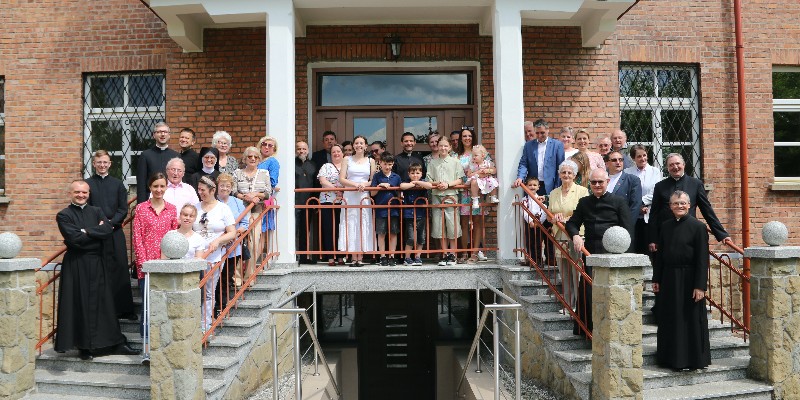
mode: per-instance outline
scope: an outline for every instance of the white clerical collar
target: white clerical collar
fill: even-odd
[[[686,174],[682,175],[676,178],[677,177],[673,177],[671,176],[675,181],[681,180],[680,179]]]
[[[165,150],[169,147],[168,144],[163,146],[156,145],[159,149],[163,151],[164,150]]]
[[[77,204],[73,202],[71,204],[82,209],[84,209],[84,207],[88,204],[86,203],[85,203],[82,205]]]
[[[102,175],[98,174],[99,178],[100,176],[103,180],[104,179],[110,175],[107,173]]]

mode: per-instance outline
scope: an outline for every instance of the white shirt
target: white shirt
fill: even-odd
[[[610,182],[609,183],[607,191],[611,193],[613,193],[613,191],[616,185],[622,174],[622,171],[614,175],[609,175]]]
[[[642,187],[642,204],[649,207],[652,203],[653,193],[655,184],[663,179],[661,172],[658,168],[648,164],[641,170],[636,166],[630,167],[625,169],[624,172],[637,176],[640,179]],[[645,222],[649,222],[650,209],[643,217]]]
[[[544,172],[543,174],[544,166],[544,160],[547,144],[549,138],[545,138],[544,142],[537,142],[537,175],[538,179],[542,182],[544,181]]]
[[[210,243],[217,238],[223,235],[227,226],[233,226],[236,218],[229,207],[224,203],[217,201],[217,204],[208,212],[204,211],[200,203],[196,203],[197,211],[197,216],[193,226],[193,230],[203,237],[207,248]],[[220,261],[223,254],[227,251],[225,246],[220,245],[215,251],[208,256],[206,260],[212,263]]]
[[[190,204],[194,205],[200,201],[195,190],[192,186],[183,182],[176,184],[169,182],[167,184],[167,188],[164,194],[164,200],[175,206],[178,211],[186,204]],[[152,194],[150,196],[152,199]]]

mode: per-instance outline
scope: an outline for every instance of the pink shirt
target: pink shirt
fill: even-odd
[[[175,229],[179,226],[177,218],[177,211],[175,206],[170,203],[165,201],[165,207],[160,213],[156,213],[155,209],[151,206],[151,199],[136,206],[133,224],[133,233],[132,242],[136,256],[136,263],[138,278],[143,279],[142,265],[144,262],[161,258],[160,247],[161,241],[167,232]]]

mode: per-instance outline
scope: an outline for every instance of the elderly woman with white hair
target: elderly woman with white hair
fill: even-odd
[[[219,156],[217,162],[217,168],[220,173],[225,173],[232,174],[238,167],[238,162],[236,158],[228,155],[232,146],[232,137],[225,131],[217,131],[212,138],[212,147],[216,148],[219,152]]]
[[[262,250],[261,242],[262,220],[258,217],[263,209],[264,200],[269,199],[273,189],[271,183],[270,174],[267,170],[258,168],[261,158],[261,154],[258,148],[251,146],[245,149],[243,154],[244,168],[236,170],[233,174],[233,196],[243,201],[245,208],[253,202],[254,206],[251,210],[250,223],[253,227],[250,236],[250,246],[252,257],[246,264],[245,271],[241,271],[241,266],[237,267],[234,274],[234,285],[238,288],[249,279],[253,272],[255,262]]]
[[[577,184],[573,181],[578,172],[578,167],[576,163],[570,160],[565,160],[559,165],[558,172],[562,185],[549,192],[549,209],[554,216],[548,220],[553,224],[553,233],[556,239],[567,243],[565,246],[573,259],[580,259],[580,256],[569,243],[570,240],[566,232],[558,228],[555,222],[565,223],[569,220],[576,208],[580,198],[588,196],[589,192],[586,187]],[[558,259],[559,267],[562,279],[564,298],[574,310],[576,304],[578,280],[579,276],[578,272],[572,269],[572,264],[567,261],[566,257],[562,254]]]

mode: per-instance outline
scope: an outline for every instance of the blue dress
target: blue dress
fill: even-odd
[[[278,185],[280,166],[278,161],[274,157],[270,157],[258,164],[258,169],[268,170],[270,177],[270,182],[272,186],[274,195],[274,188]],[[275,210],[269,210],[262,223],[262,232],[266,232],[268,230],[276,230],[275,214]]]

